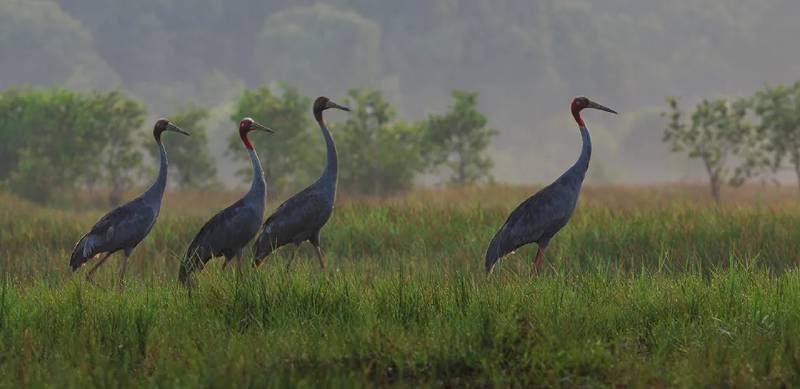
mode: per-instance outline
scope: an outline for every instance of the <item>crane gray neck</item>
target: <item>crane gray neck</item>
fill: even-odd
[[[166,187],[168,168],[168,161],[165,149],[162,143],[158,142],[160,157],[160,165],[157,177],[155,181],[142,196],[151,200],[156,201],[160,204],[162,198]]]
[[[247,195],[250,196],[260,196],[263,198],[266,192],[266,184],[262,167],[259,159],[255,150],[256,149],[247,149],[251,160],[253,172],[251,187]]]
[[[582,149],[579,158],[572,167],[568,170],[567,174],[568,174],[582,182],[588,169],[591,156],[592,147],[591,140],[588,129],[584,126],[580,126],[580,131],[582,139]]]
[[[319,180],[319,182],[323,182],[335,187],[338,173],[338,161],[336,148],[332,137],[324,121],[320,118],[318,121],[319,126],[326,142],[327,158],[325,170]]]

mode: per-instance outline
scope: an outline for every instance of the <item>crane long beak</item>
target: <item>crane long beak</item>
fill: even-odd
[[[252,129],[257,130],[264,131],[270,133],[274,133],[274,130],[271,129],[256,122],[253,122],[252,127]]]
[[[586,107],[600,110],[608,112],[615,114],[619,113],[614,110],[609,108],[592,101],[589,101],[589,105]]]
[[[342,110],[348,112],[352,111],[351,110],[349,107],[343,106],[338,104],[334,102],[329,100],[326,105],[326,108],[334,108]]]
[[[171,123],[168,123],[168,129],[182,134],[188,136],[190,136],[190,134],[186,131],[175,125]]]

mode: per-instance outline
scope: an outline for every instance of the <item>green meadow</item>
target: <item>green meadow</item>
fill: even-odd
[[[85,280],[86,266],[73,275],[67,267],[72,245],[106,210],[87,207],[69,210],[41,208],[5,194],[0,199],[0,387],[82,386],[241,387],[389,385],[406,386],[732,386],[794,386],[800,383],[800,223],[800,203],[793,188],[749,187],[727,193],[722,207],[711,204],[703,187],[664,186],[656,187],[586,187],[572,222],[550,243],[543,274],[531,278],[530,261],[536,246],[524,248],[501,261],[490,278],[482,272],[485,247],[512,208],[535,189],[500,187],[419,191],[388,199],[340,198],[321,239],[331,267],[322,274],[310,246],[301,246],[291,269],[285,268],[291,248],[281,249],[256,270],[248,267],[240,277],[233,266],[222,272],[220,259],[201,272],[191,294],[176,282],[181,253],[205,220],[239,194],[168,194],[156,227],[134,252],[124,286],[117,283],[119,254],[110,259],[92,284]]]

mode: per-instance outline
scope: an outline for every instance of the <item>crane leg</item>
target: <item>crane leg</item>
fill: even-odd
[[[322,270],[325,271],[327,266],[325,256],[324,256],[320,247],[317,243],[314,246],[316,254],[320,264]]]
[[[128,261],[130,254],[127,250],[124,254],[122,262],[120,271],[119,280],[120,285],[124,285],[124,279],[127,267]]]
[[[289,260],[288,259],[286,270],[289,271],[292,263],[294,259],[298,249],[299,249],[299,245],[294,245]]]
[[[539,274],[539,271],[542,265],[544,260],[544,256],[545,248],[541,247],[538,247],[537,253],[532,265],[532,275],[535,276]]]
[[[242,250],[240,250],[236,253],[235,257],[237,262],[237,272],[239,276],[243,275],[243,267],[244,269]]]
[[[104,263],[111,254],[112,253],[108,252],[104,254],[103,255],[98,261],[89,271],[86,276],[88,281],[93,282],[93,275],[96,270]]]

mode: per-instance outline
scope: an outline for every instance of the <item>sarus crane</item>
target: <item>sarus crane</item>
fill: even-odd
[[[573,166],[552,183],[530,197],[517,207],[492,239],[485,256],[485,271],[490,274],[498,260],[522,246],[534,242],[539,246],[532,264],[532,273],[537,274],[544,260],[544,253],[550,240],[569,220],[576,206],[585,174],[588,168],[592,149],[589,132],[580,114],[583,109],[592,108],[616,114],[616,111],[596,103],[585,97],[576,97],[571,104],[571,112],[578,126],[582,139],[582,149],[579,157]]]
[[[255,149],[249,139],[248,135],[253,129],[272,133],[273,130],[260,124],[249,118],[245,118],[240,121],[239,128],[239,133],[242,143],[249,154],[252,165],[253,173],[251,186],[248,192],[240,199],[215,215],[203,226],[190,244],[180,266],[179,275],[179,281],[185,285],[193,272],[201,270],[211,258],[221,256],[225,258],[223,269],[232,258],[237,258],[239,272],[242,270],[242,250],[256,235],[261,225],[265,208],[266,194],[266,184],[261,164]]]
[[[86,234],[78,241],[73,250],[70,261],[71,270],[75,271],[85,263],[99,254],[103,255],[87,274],[87,278],[91,281],[94,273],[108,258],[113,253],[122,250],[124,255],[120,272],[120,283],[123,282],[129,257],[134,248],[145,238],[154,225],[159,214],[167,180],[168,164],[166,152],[161,139],[162,132],[173,131],[186,135],[190,134],[163,118],[158,120],[154,126],[153,135],[160,151],[160,168],[155,182],[141,195],[132,201],[113,210],[101,218],[92,228],[90,232]]]
[[[319,126],[326,144],[327,159],[325,168],[320,178],[308,187],[293,196],[280,205],[276,210],[266,221],[254,246],[255,266],[259,266],[268,255],[278,248],[287,244],[292,243],[296,246],[287,264],[287,269],[291,264],[298,246],[305,241],[309,241],[313,245],[322,270],[326,270],[326,261],[320,246],[320,231],[329,219],[332,213],[336,194],[338,165],[336,149],[333,138],[323,119],[323,111],[333,108],[350,112],[349,108],[340,105],[323,96],[316,98],[313,107],[313,114]]]

